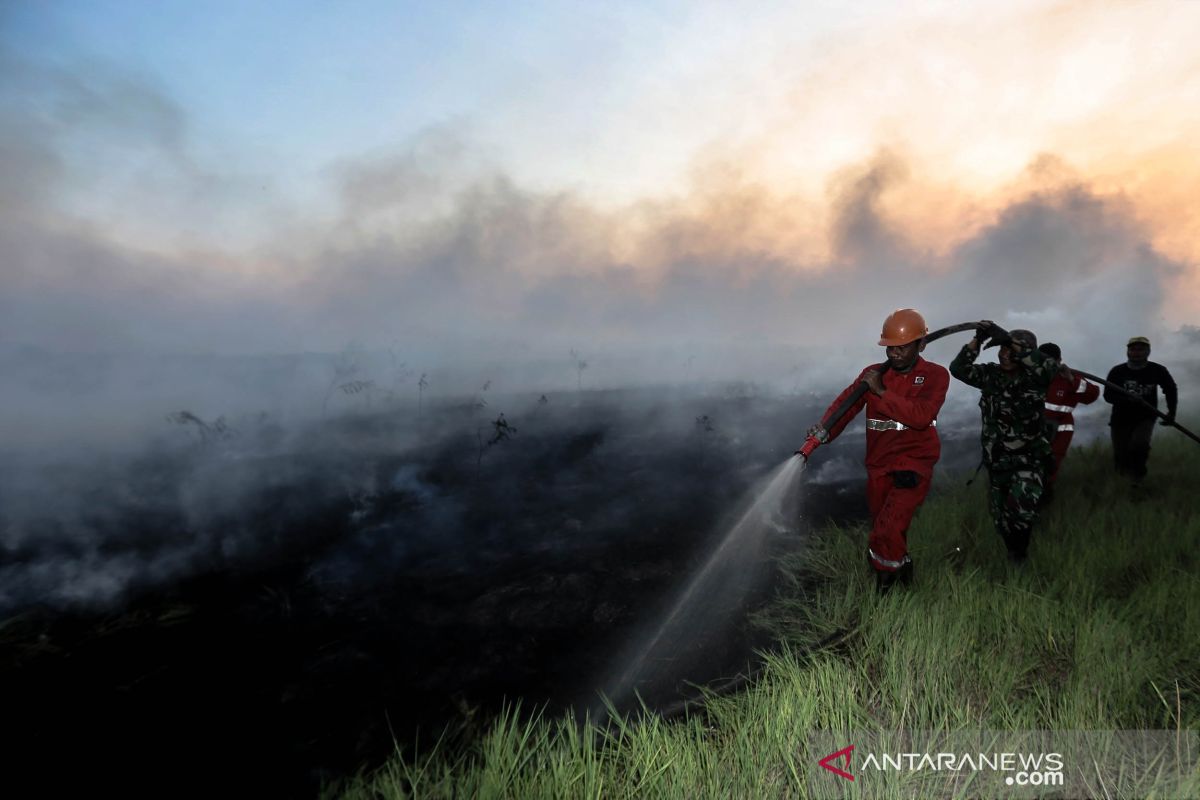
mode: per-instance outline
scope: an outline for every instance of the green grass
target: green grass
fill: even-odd
[[[1148,489],[1138,494],[1112,473],[1110,452],[1103,443],[1070,453],[1055,498],[1035,529],[1029,563],[1011,567],[986,511],[985,475],[968,488],[963,475],[942,475],[908,535],[917,573],[914,587],[877,597],[862,558],[868,531],[862,526],[824,530],[806,552],[788,557],[782,567],[791,581],[758,620],[782,642],[759,679],[739,694],[711,698],[703,712],[672,721],[649,716],[599,727],[585,720],[524,714],[513,708],[475,739],[399,755],[377,771],[329,789],[328,795],[351,798],[488,797],[538,798],[731,797],[808,797],[808,776],[819,769],[802,747],[811,731],[851,732],[914,729],[931,731],[1164,729],[1191,732],[1200,727],[1200,506],[1200,446],[1163,429],[1156,433]],[[1178,796],[1200,796],[1200,775],[1193,775]]]

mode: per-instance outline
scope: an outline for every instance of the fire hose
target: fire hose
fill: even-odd
[[[823,434],[810,435],[796,453],[807,461],[815,449],[827,440],[827,431],[837,423],[857,402],[870,388],[865,380],[860,382],[853,392],[835,408],[829,411],[818,425]],[[979,322],[966,322],[942,328],[924,335],[923,342],[928,343],[952,334],[967,331],[979,331]],[[988,332],[992,337],[992,343],[999,342],[1001,329],[997,328]],[[891,367],[887,361],[873,368],[881,374]]]
[[[818,425],[820,433],[809,436],[795,453],[807,461],[813,451],[827,440],[827,431],[845,415],[869,389],[867,382],[862,380],[852,393],[841,403],[824,417]],[[1199,444],[1200,437],[1149,403],[1145,399],[1123,387],[1086,372],[1070,368],[1073,373],[1120,393],[1152,412],[1167,425],[1175,428]],[[977,331],[988,340],[983,349],[1009,342],[1008,332],[994,324],[985,330],[981,330],[978,322],[969,322],[950,326],[936,330],[923,337],[925,343],[956,333],[971,330]],[[881,374],[891,367],[885,362],[873,368]]]
[[[766,666],[761,664],[721,683],[700,689],[695,695],[658,709],[659,717],[674,717],[704,711],[709,698],[733,693],[754,681],[764,672]],[[981,328],[979,322],[968,322],[941,328],[922,337],[926,343],[960,332],[975,331],[987,342],[981,345],[981,350],[1011,342],[1007,331],[993,324],[990,328]],[[1107,387],[1131,399],[1152,412],[1170,426],[1174,427],[1200,444],[1200,437],[1175,421],[1135,393],[1090,373],[1070,368],[1074,374]],[[821,420],[819,427],[825,432],[841,419],[870,388],[863,380],[848,397]],[[815,435],[809,437],[796,453],[806,459],[826,439]],[[813,647],[814,652],[833,644],[849,635],[850,631],[838,630],[827,636]],[[873,368],[881,374],[891,367],[885,362]]]
[[[1072,373],[1125,395],[1156,415],[1169,427],[1174,427],[1186,436],[1200,444],[1200,436],[1185,427],[1177,422],[1167,414],[1162,412],[1139,395],[1129,391],[1123,387],[1092,374],[1075,369],[1070,367]]]
[[[1200,438],[1196,434],[1177,422],[1168,414],[1161,411],[1138,394],[1098,376],[1071,367],[1067,367],[1073,374],[1102,385],[1130,399],[1162,420],[1166,426],[1174,427],[1186,436],[1200,444]],[[995,344],[1005,344],[1008,340],[1008,332],[994,325],[985,333],[993,338],[986,348]]]
[[[700,690],[696,695],[659,709],[659,716],[672,717],[704,710],[709,697],[726,695],[736,691],[757,679],[765,671],[765,664],[739,674],[720,684]],[[982,339],[988,339],[981,349],[1009,343],[1010,339],[1007,331],[995,325],[989,328],[981,328],[978,322],[968,322],[941,328],[924,336],[925,343],[956,333],[970,330],[977,331]],[[1136,401],[1169,424],[1197,442],[1200,438],[1136,394],[1097,376],[1071,368],[1074,374],[1103,385]],[[823,418],[819,427],[826,431],[838,422],[869,388],[863,380],[846,399]],[[825,439],[811,435],[796,453],[806,459]],[[841,630],[834,632],[815,645],[814,651],[822,649],[849,635],[849,631]],[[882,373],[889,369],[889,364],[885,362],[873,368]]]

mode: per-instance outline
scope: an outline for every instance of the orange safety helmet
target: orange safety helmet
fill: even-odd
[[[928,328],[922,315],[915,310],[910,308],[896,310],[886,318],[883,324],[879,346],[900,346],[908,344],[921,338],[928,333]]]

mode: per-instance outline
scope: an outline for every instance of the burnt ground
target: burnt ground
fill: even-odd
[[[418,420],[376,410],[293,436],[266,422],[231,439],[153,448],[121,458],[9,467],[4,475],[4,548],[0,553],[0,701],[7,780],[52,790],[74,785],[133,793],[259,792],[277,796],[314,796],[321,784],[382,762],[396,747],[473,735],[505,700],[554,711],[592,707],[613,658],[695,571],[751,486],[790,455],[821,410],[810,401],[736,394],[680,400],[618,392],[533,401],[498,424],[496,409],[464,406],[429,410]],[[769,642],[747,624],[713,637],[696,630],[674,681],[656,687],[650,706],[669,706],[701,685],[743,672]],[[859,439],[828,461],[813,459],[798,533],[773,540],[774,552],[801,546],[807,528],[866,515],[857,475],[838,472],[862,459]],[[770,599],[769,579],[748,594],[747,611]]]

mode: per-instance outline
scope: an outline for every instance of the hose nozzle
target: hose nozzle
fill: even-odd
[[[819,439],[813,436],[805,440],[804,444],[795,452],[807,461],[814,450],[822,443]]]
[[[811,454],[826,440],[818,435],[810,435],[796,452],[795,454],[799,455],[807,461]]]

